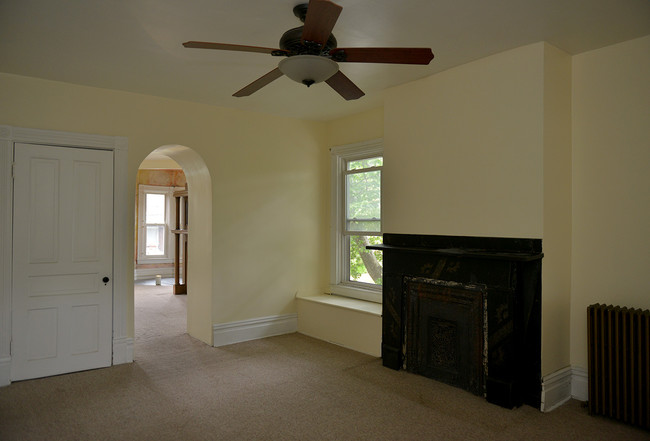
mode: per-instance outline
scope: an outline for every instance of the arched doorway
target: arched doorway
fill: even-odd
[[[169,158],[179,165],[185,176],[190,197],[188,222],[188,266],[187,289],[187,332],[193,337],[212,345],[212,207],[212,186],[209,172],[202,158],[191,148],[179,145],[166,145],[157,148],[152,152],[153,158]]]

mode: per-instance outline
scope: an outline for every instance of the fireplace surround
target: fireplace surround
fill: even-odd
[[[543,256],[541,239],[526,239],[454,236],[391,234],[386,233],[382,244],[368,247],[383,251],[382,357],[384,366],[396,369],[403,369],[455,385],[478,395],[484,395],[489,402],[511,409],[525,403],[539,409],[541,397],[541,261]]]

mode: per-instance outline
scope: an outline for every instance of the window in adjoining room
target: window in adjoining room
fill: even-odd
[[[170,226],[171,216],[170,212],[173,187],[166,187],[139,185],[138,224],[138,263],[167,263],[172,262],[173,250],[172,236]]]

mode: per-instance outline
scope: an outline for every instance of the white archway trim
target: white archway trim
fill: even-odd
[[[12,172],[14,143],[19,142],[108,150],[114,152],[114,219],[113,302],[113,364],[119,364],[133,361],[133,339],[127,336],[127,306],[128,298],[127,267],[128,237],[128,226],[127,209],[128,205],[127,180],[128,176],[127,167],[128,140],[124,137],[96,135],[5,126],[0,126],[0,220],[2,224],[0,231],[0,323],[0,386],[10,384],[11,352],[11,335],[12,239],[12,229],[13,183]]]

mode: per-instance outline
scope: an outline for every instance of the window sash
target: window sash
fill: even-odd
[[[146,223],[144,226],[145,239],[144,237],[145,247],[144,253],[147,258],[156,258],[163,257],[167,254],[167,250],[169,243],[164,239],[167,234],[167,227],[165,224],[153,223]],[[160,237],[153,244],[150,240],[152,235],[156,235]],[[154,250],[160,250],[160,252],[151,252],[150,247]]]
[[[155,191],[144,191],[145,199],[144,220],[146,225],[160,224],[164,223],[168,213],[168,203],[166,194]],[[162,207],[155,207],[154,202],[162,203]],[[154,208],[162,208],[162,214],[158,211],[154,211]],[[153,198],[156,196],[162,196],[162,200],[159,198]]]
[[[345,171],[342,176],[344,191],[343,201],[345,208],[345,222],[344,229],[346,233],[357,231],[360,232],[369,232],[381,230],[381,192],[382,166],[375,166],[366,168],[350,170]],[[370,179],[377,179],[379,182],[379,189],[373,188],[368,188],[364,182],[350,182],[349,176],[368,175]],[[361,212],[367,215],[355,217],[351,213],[353,204],[360,204],[356,211]],[[359,162],[360,159],[344,160],[346,170],[351,162]],[[372,199],[366,202],[361,196],[366,196]],[[353,192],[357,192],[357,197],[352,198]],[[381,156],[373,156],[367,159],[374,159]],[[368,228],[363,226],[368,224]]]

